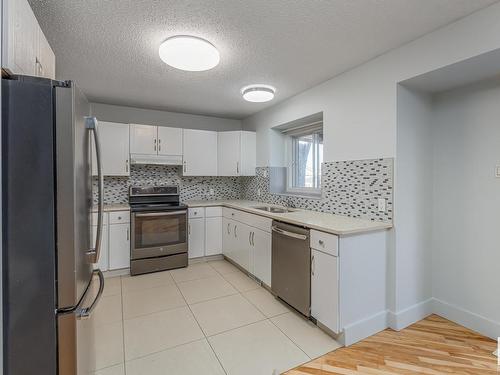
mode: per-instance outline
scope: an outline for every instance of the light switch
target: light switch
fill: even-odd
[[[212,188],[210,188],[209,193],[210,195],[214,195],[214,189]]]
[[[378,211],[381,212],[386,212],[386,199],[384,198],[378,198]]]
[[[257,194],[260,198],[261,194],[261,189],[259,189],[261,188],[257,189]]]

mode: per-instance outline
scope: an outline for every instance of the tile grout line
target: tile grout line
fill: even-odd
[[[304,353],[309,360],[313,360],[312,359],[299,345],[282,330],[277,324],[272,321],[272,319],[269,319],[272,324],[286,337],[301,351]],[[288,312],[291,313],[293,313],[293,311]],[[284,315],[283,313],[282,315]],[[307,363],[306,361],[305,363]]]
[[[178,286],[179,285],[176,285],[185,301],[187,306],[198,326],[203,335],[205,340],[210,347],[224,373],[227,375],[227,372],[222,363],[219,357],[209,341],[207,336],[205,332],[201,326],[199,322],[187,301],[184,295]]]

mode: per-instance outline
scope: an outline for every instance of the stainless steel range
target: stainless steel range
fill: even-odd
[[[187,219],[187,206],[180,203],[178,186],[162,186],[160,187],[130,187],[129,196],[129,201],[131,208],[131,260],[130,269],[131,275],[136,275],[188,266]]]

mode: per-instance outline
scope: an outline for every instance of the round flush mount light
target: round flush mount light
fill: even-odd
[[[253,102],[266,102],[271,100],[274,98],[276,90],[273,86],[262,84],[254,84],[252,85],[246,86],[241,89],[241,93],[243,97],[246,101]]]
[[[211,69],[218,65],[220,60],[220,56],[218,51],[215,46],[206,40],[197,37],[185,35],[181,35],[168,38],[159,46],[159,54],[162,61],[171,66],[178,69],[188,71],[203,71]]]

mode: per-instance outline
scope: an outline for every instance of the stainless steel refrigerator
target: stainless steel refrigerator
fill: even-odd
[[[93,334],[92,319],[88,319],[98,302],[104,287],[102,272],[93,268],[99,257],[102,225],[102,175],[99,160],[98,171],[99,202],[98,233],[95,243],[91,243],[92,191],[90,140],[95,139],[98,161],[100,152],[96,120],[90,117],[90,107],[88,101],[74,83],[24,76],[2,77],[2,187],[3,303],[4,375],[59,375],[87,374],[92,371],[93,355]]]

